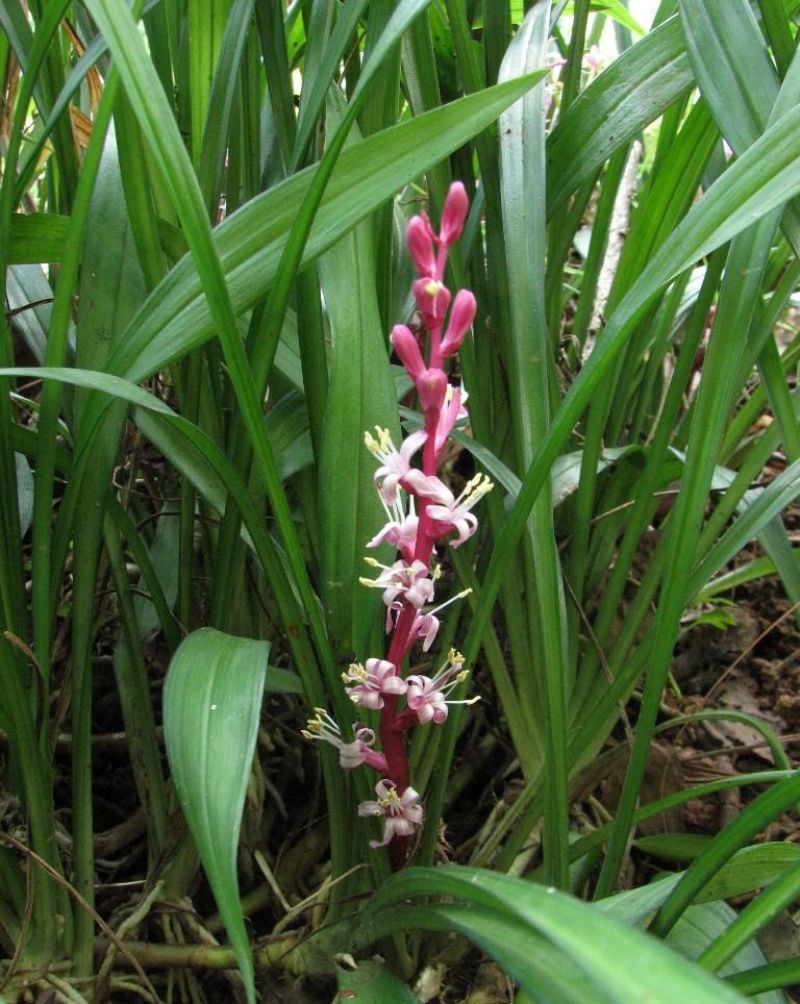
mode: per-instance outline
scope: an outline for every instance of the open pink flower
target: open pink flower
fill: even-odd
[[[419,520],[415,513],[412,511],[401,519],[390,519],[372,539],[365,544],[369,548],[374,548],[385,542],[389,544],[402,554],[403,558],[408,562],[412,562],[417,538]]]
[[[478,474],[467,483],[457,498],[446,486],[439,482],[439,486],[431,486],[431,497],[436,503],[429,506],[427,512],[433,522],[435,531],[438,536],[443,536],[452,531],[456,531],[457,537],[449,542],[452,547],[458,547],[468,539],[477,529],[478,521],[474,514],[470,511],[475,504],[494,487],[489,478],[482,474]],[[420,494],[417,481],[413,487],[416,492]],[[437,488],[436,495],[432,493]]]
[[[391,780],[383,779],[376,784],[375,791],[378,797],[376,801],[365,801],[358,806],[359,816],[372,816],[383,817],[384,823],[383,838],[379,841],[371,841],[371,846],[375,848],[387,845],[395,836],[406,837],[412,835],[416,827],[423,823],[423,808],[419,805],[420,795],[410,786],[405,788],[402,795],[398,795],[396,787]]]
[[[426,724],[432,721],[436,724],[442,724],[448,717],[448,703],[473,703],[479,698],[474,698],[461,702],[453,702],[446,700],[453,689],[466,679],[469,672],[463,669],[464,659],[462,655],[452,648],[448,655],[448,660],[433,678],[422,675],[414,675],[407,678],[408,689],[406,697],[408,708],[414,712],[420,724]]]
[[[324,708],[315,708],[315,717],[308,720],[306,729],[301,730],[301,735],[308,740],[326,742],[338,749],[340,766],[344,769],[349,770],[365,764],[383,773],[387,770],[386,760],[384,755],[371,749],[376,740],[375,732],[363,723],[354,723],[354,741],[349,743],[344,742],[338,725]]]
[[[452,431],[458,421],[467,418],[467,412],[464,406],[468,395],[464,389],[449,384],[434,433],[434,448],[435,454],[438,458]]]
[[[376,427],[377,440],[367,431],[364,436],[366,446],[382,464],[375,473],[374,480],[384,501],[389,505],[394,505],[397,499],[397,490],[398,484],[402,485],[405,477],[412,469],[410,461],[413,456],[426,440],[427,436],[424,430],[420,430],[407,437],[403,442],[398,452],[387,429]]]
[[[367,659],[366,666],[353,662],[342,676],[343,681],[348,688],[348,695],[354,704],[374,710],[381,710],[384,706],[383,694],[401,695],[407,691],[407,683],[397,674],[397,668],[392,662],[375,658]]]
[[[358,580],[364,585],[383,589],[383,603],[390,608],[397,598],[406,600],[418,609],[433,599],[434,591],[434,583],[428,566],[418,559],[410,563],[400,559],[389,566],[383,565],[368,556],[365,560],[370,566],[383,569],[374,580],[362,577]]]
[[[440,604],[429,610],[420,610],[416,612],[409,632],[410,640],[423,639],[422,651],[427,652],[430,648],[439,630],[440,622],[436,615],[452,603],[465,597],[470,594],[472,590],[468,588],[456,594]]]

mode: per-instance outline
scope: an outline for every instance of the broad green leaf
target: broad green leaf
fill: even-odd
[[[726,931],[736,922],[737,912],[725,902],[715,901],[689,907],[666,940],[668,944],[675,948],[688,958],[695,960],[717,939],[724,936]],[[756,942],[752,941],[739,950],[733,958],[722,968],[718,970],[718,975],[725,976],[757,967],[766,963],[766,958]],[[757,1004],[785,1004],[786,996],[777,990],[756,997]]]
[[[164,728],[167,753],[178,796],[245,982],[248,1004],[256,1004],[252,956],[238,897],[237,849],[246,792],[252,766],[266,674],[269,643],[225,635],[205,627],[187,636],[173,657],[168,670],[163,694]]]
[[[682,862],[696,858],[705,846],[710,838],[703,834],[687,833],[661,833],[634,838],[633,844],[638,850],[669,862]]]
[[[49,213],[34,213],[28,214],[14,213],[11,223],[11,238],[8,257],[9,264],[51,263],[60,261],[68,223],[67,217]]]
[[[399,448],[400,430],[395,392],[377,301],[372,227],[368,221],[357,226],[319,260],[319,272],[331,333],[328,395],[320,467],[320,500],[322,595],[333,635],[344,649],[354,651],[359,659],[367,656],[365,648],[381,610],[380,594],[357,581],[364,572],[365,545],[385,523],[385,513],[372,480],[377,462],[364,445],[364,432],[375,434],[375,426],[387,428]],[[330,107],[328,118],[336,124],[343,109]]]
[[[20,334],[29,350],[38,363],[44,363],[52,310],[53,290],[47,280],[41,267],[36,264],[10,266],[8,270],[6,284],[6,296],[13,326]],[[70,324],[69,339],[68,360],[71,361],[74,351],[74,326]]]
[[[629,928],[591,905],[551,888],[477,869],[451,865],[436,868],[411,868],[392,876],[365,907],[366,936],[384,934],[420,926],[436,929],[455,926],[493,956],[532,995],[538,990],[525,946],[542,935],[559,950],[552,960],[563,965],[564,956],[581,973],[596,999],[625,1004],[632,1001],[671,1004],[680,999],[698,1004],[719,1004],[742,1000],[737,994],[659,942],[636,929]],[[404,916],[398,907],[409,899],[426,899],[432,896],[448,897],[454,906],[429,906],[414,911],[413,917]]]
[[[313,463],[313,452],[309,432],[309,422],[304,395],[296,390],[292,390],[281,398],[267,413],[266,424],[275,453],[281,478],[285,480]]]
[[[747,904],[717,936],[711,944],[706,943],[699,962],[711,971],[727,973],[733,963],[736,969],[742,969],[737,964],[744,950],[753,949],[755,936],[784,911],[795,901],[800,883],[800,864],[796,863]],[[752,966],[764,962],[763,957],[754,957],[748,962]]]
[[[767,885],[798,863],[800,851],[794,844],[772,842],[741,849],[712,877],[695,898],[694,903],[711,902],[743,895]],[[609,913],[627,924],[637,924],[654,914],[677,886],[685,872],[661,877],[646,885],[619,893],[595,903],[598,910]]]
[[[509,374],[514,446],[518,469],[525,470],[550,423],[549,390],[553,374],[550,334],[544,309],[546,244],[545,89],[541,83],[500,116],[501,194],[511,324]],[[534,641],[533,662],[544,671],[519,676],[520,697],[532,707],[539,705],[546,745],[545,774],[548,805],[544,820],[545,863],[550,881],[562,888],[568,887],[568,810],[565,711],[568,648],[562,574],[554,530],[552,504],[546,487],[532,509],[524,556],[527,587],[533,594],[530,610],[535,623],[530,628]],[[500,69],[500,79],[513,78],[545,63],[550,17],[546,4],[530,9],[508,49]]]
[[[270,665],[266,680],[265,693],[284,694],[293,694],[302,695],[303,691],[302,684],[297,674],[279,667]]]

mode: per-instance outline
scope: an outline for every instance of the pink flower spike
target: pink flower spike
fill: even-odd
[[[430,222],[426,214],[411,217],[408,223],[406,233],[407,245],[416,270],[420,276],[436,276],[436,258],[434,250],[434,237]]]
[[[458,547],[472,535],[477,528],[477,519],[471,511],[475,504],[494,487],[489,478],[482,474],[478,474],[468,482],[459,496],[446,504],[429,505],[428,514],[433,521],[436,534],[442,536],[455,529],[457,537],[449,542],[451,547]]]
[[[448,246],[456,242],[461,235],[469,208],[469,201],[464,184],[457,180],[450,187],[445,203],[442,214],[439,232],[439,238],[442,243]]]
[[[441,344],[441,351],[443,356],[447,357],[456,353],[459,349],[474,320],[477,305],[474,294],[466,289],[462,289],[456,295],[450,313],[447,329]]]
[[[411,378],[416,382],[426,369],[417,338],[406,325],[395,325],[390,336],[392,347]]]
[[[448,718],[448,703],[476,703],[477,697],[461,702],[449,702],[447,698],[450,692],[468,677],[468,671],[463,669],[464,657],[454,649],[450,649],[447,661],[439,672],[432,678],[421,675],[408,676],[407,706],[415,713],[420,724],[426,724],[432,721],[436,724],[441,724]]]
[[[444,319],[451,296],[450,292],[444,284],[435,278],[427,277],[413,281],[412,288],[415,300],[426,327],[432,329],[440,326]]]
[[[419,803],[420,795],[410,786],[405,789],[402,796],[398,795],[396,787],[389,779],[383,779],[374,786],[378,801],[365,801],[358,806],[359,817],[372,816],[383,817],[384,823],[383,838],[379,841],[370,841],[371,846],[375,848],[387,845],[395,837],[407,837],[412,835],[416,827],[421,826],[423,819],[423,810]]]
[[[397,503],[397,493],[398,483],[402,486],[406,475],[413,469],[410,462],[412,457],[425,442],[427,435],[423,429],[408,436],[403,442],[399,451],[395,448],[388,430],[376,426],[377,440],[367,431],[364,435],[365,444],[381,463],[373,479],[384,502],[391,507]]]

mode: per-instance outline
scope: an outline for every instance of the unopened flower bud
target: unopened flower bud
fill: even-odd
[[[417,339],[413,332],[405,325],[394,325],[390,338],[393,349],[411,377],[416,382],[424,371],[425,365]]]
[[[446,199],[442,215],[439,233],[439,239],[446,245],[451,245],[457,241],[462,233],[469,206],[469,202],[465,187],[462,183],[457,181],[451,185]]]
[[[451,298],[450,292],[444,284],[432,277],[417,279],[412,286],[414,297],[426,327],[432,329],[441,325]]]
[[[440,369],[433,369],[429,368],[424,371],[416,382],[418,392],[423,413],[427,415],[432,411],[438,413],[444,403],[448,386],[447,375]]]
[[[434,276],[436,272],[436,258],[434,250],[433,233],[428,217],[424,214],[412,217],[408,224],[406,235],[407,245],[415,267],[420,276]]]
[[[441,344],[441,352],[446,357],[455,354],[459,349],[467,333],[472,325],[476,311],[476,300],[472,292],[466,289],[462,289],[456,295],[451,309],[446,333]]]

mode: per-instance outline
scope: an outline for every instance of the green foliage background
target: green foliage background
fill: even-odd
[[[767,963],[753,938],[796,898],[800,872],[793,845],[752,842],[800,797],[794,768],[770,725],[748,716],[771,748],[775,770],[716,780],[641,804],[654,734],[702,717],[662,718],[661,702],[686,611],[719,600],[739,582],[776,574],[790,604],[800,602],[800,565],[781,516],[800,491],[795,290],[800,276],[800,73],[795,0],[664,0],[642,34],[622,2],[430,0],[134,0],[0,0],[0,263],[6,302],[0,335],[0,725],[7,754],[0,792],[0,939],[6,1000],[43,979],[60,1000],[118,1000],[123,993],[169,996],[192,924],[155,906],[214,893],[221,917],[202,920],[230,941],[202,959],[240,970],[248,1002],[266,994],[254,971],[320,974],[369,1000],[409,1001],[411,979],[443,950],[442,932],[458,932],[500,963],[523,1001],[737,1000],[743,992],[778,1001],[800,972],[796,958]],[[479,535],[447,558],[454,588],[473,592],[449,613],[440,646],[462,648],[485,700],[470,719],[456,706],[439,732],[418,731],[410,756],[427,811],[415,868],[393,877],[354,812],[370,781],[344,778],[330,750],[321,753],[321,799],[294,804],[315,762],[286,739],[316,705],[353,721],[339,678],[342,663],[381,644],[380,601],[357,587],[364,545],[382,519],[361,437],[369,426],[415,427],[402,374],[389,360],[387,331],[410,314],[404,221],[423,204],[435,215],[456,176],[474,200],[464,238],[451,263],[451,285],[472,287],[481,307],[459,365],[471,402],[461,461],[494,477]],[[119,906],[98,893],[95,731],[106,704],[99,654],[111,652],[113,705],[124,727],[131,782],[144,824],[136,893]],[[694,843],[685,873],[617,894],[638,821],[729,785],[762,791],[723,831]],[[454,864],[436,868],[441,818],[506,769],[518,773],[520,796],[458,833]],[[574,812],[589,766],[627,762],[621,797],[605,822],[578,831]],[[277,832],[311,850],[302,883],[282,873]],[[599,72],[584,58],[612,24],[618,52]],[[672,862],[687,863],[685,834],[667,834],[660,848]],[[349,970],[340,953],[367,958],[378,944],[389,964]],[[762,553],[731,572],[729,562],[756,539]],[[203,981],[192,975],[174,993],[201,1001]],[[776,453],[784,469],[764,485],[758,479]],[[723,901],[763,888],[739,913]],[[71,776],[55,751],[66,728]],[[266,885],[254,877],[254,850],[269,871]],[[625,242],[614,249],[623,210]]]

